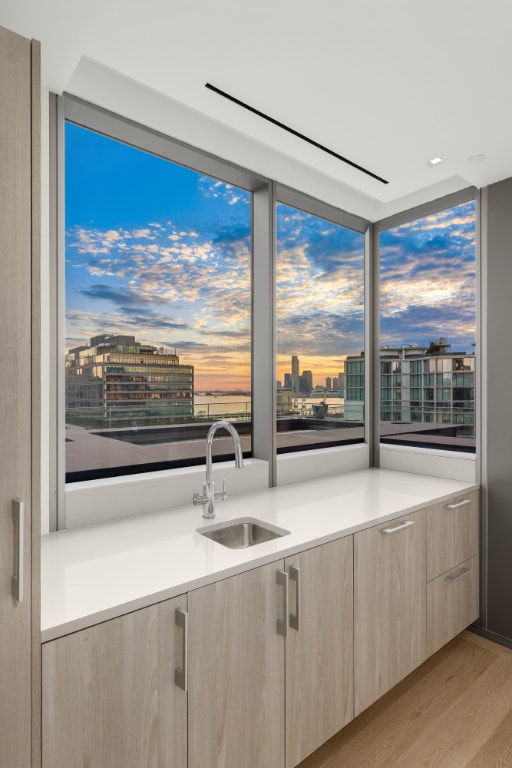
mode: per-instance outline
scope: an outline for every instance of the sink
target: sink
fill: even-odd
[[[246,548],[281,537],[290,533],[290,531],[273,526],[253,518],[246,517],[233,520],[227,523],[222,523],[198,529],[197,532],[204,536],[232,549],[239,549]]]

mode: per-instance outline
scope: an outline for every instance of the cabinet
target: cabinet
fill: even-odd
[[[165,768],[293,768],[424,661],[427,657],[476,618],[478,607],[478,495],[453,499],[190,591],[185,595],[49,642],[43,646],[43,768],[138,768],[143,765]]]
[[[184,631],[176,622],[176,611],[186,611],[186,597],[172,599],[59,639],[43,645],[43,768],[139,768],[143,766],[187,768],[187,693],[175,684],[175,668],[182,664]]]
[[[426,509],[427,563],[427,652],[430,656],[479,617],[479,516],[478,493],[476,492],[455,497]]]
[[[191,591],[187,597],[176,598],[43,644],[43,768],[106,766],[110,768],[138,768],[142,765],[179,768],[280,768],[295,766],[353,718],[353,537],[347,537]],[[185,669],[187,693],[175,684],[176,667]],[[185,632],[176,626],[176,609],[188,628]]]
[[[286,643],[286,768],[293,768],[337,732],[353,718],[353,540],[351,536],[303,552],[286,559],[285,566],[289,581],[290,602],[289,611],[291,616]]]
[[[426,558],[424,509],[386,524],[370,528],[354,535],[354,643],[355,715],[360,713],[423,662],[426,657]]]
[[[29,768],[38,765],[40,666],[39,573],[39,449],[38,404],[39,400],[38,341],[39,209],[39,142],[39,45],[0,27],[0,249],[2,269],[0,284],[0,304],[2,317],[0,383],[0,407],[2,430],[0,445],[0,765],[4,768]]]
[[[284,705],[284,638],[277,630],[277,620],[284,623],[286,595],[284,580],[278,585],[276,573],[283,572],[284,562],[279,561],[212,584],[189,593],[190,636],[189,641],[189,768],[283,768],[285,756]]]

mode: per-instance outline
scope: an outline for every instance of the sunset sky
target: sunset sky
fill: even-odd
[[[88,343],[91,336],[101,333],[131,334],[139,341],[176,350],[182,363],[194,365],[195,389],[250,389],[250,315],[251,311],[250,198],[249,193],[68,123],[66,127],[66,348]],[[364,235],[281,204],[277,213],[277,306],[278,380],[291,370],[291,355],[299,355],[301,370],[313,370],[313,384],[325,384],[325,377],[339,374],[346,354],[359,354],[363,348]],[[381,235],[381,344],[423,344],[445,335],[453,347],[471,352],[475,334],[474,203],[387,231]]]
[[[347,354],[359,354],[364,346],[364,235],[294,208],[279,204],[277,210],[277,285],[276,289],[277,309],[277,379],[284,383],[284,372],[291,372],[291,357],[294,353],[299,357],[300,371],[309,370],[313,371],[313,385],[325,385],[326,376],[334,377],[343,371],[343,362]]]

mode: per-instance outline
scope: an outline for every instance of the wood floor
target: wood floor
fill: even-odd
[[[432,657],[385,696],[362,714],[316,752],[300,764],[300,768],[512,768],[512,651],[469,632],[464,632]]]

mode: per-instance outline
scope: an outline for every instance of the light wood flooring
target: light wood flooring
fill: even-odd
[[[512,768],[512,651],[469,632],[463,632],[307,759],[300,764],[300,768]]]

